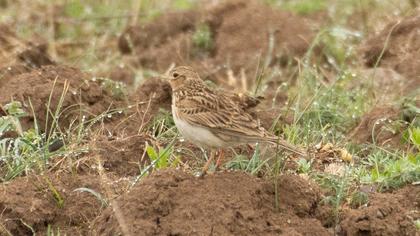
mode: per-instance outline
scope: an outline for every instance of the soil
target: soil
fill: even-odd
[[[0,86],[0,104],[7,104],[13,100],[21,102],[27,114],[28,115],[21,120],[24,130],[33,127],[35,118],[41,131],[46,131],[47,112],[49,108],[49,128],[52,121],[51,114],[56,112],[64,90],[68,85],[68,90],[63,97],[61,108],[62,113],[58,119],[59,124],[63,127],[68,127],[75,120],[79,119],[81,114],[87,118],[98,115],[110,108],[111,104],[115,103],[114,99],[104,91],[98,83],[89,81],[89,75],[82,72],[78,69],[66,66],[43,66],[38,69],[34,69],[29,72],[12,77],[2,79]],[[50,95],[51,99],[49,107],[48,106]]]
[[[86,235],[87,233],[89,222],[101,212],[101,203],[91,194],[87,192],[74,191],[75,189],[83,187],[92,189],[97,192],[101,192],[102,190],[98,177],[78,174],[58,173],[34,176],[20,177],[11,182],[0,185],[0,210],[2,213],[0,216],[0,221],[3,227],[0,227],[0,235],[9,235],[5,230],[14,235],[31,235],[35,232],[41,235],[46,235],[47,228],[50,224],[54,231],[58,229],[63,233],[67,233],[67,235]],[[58,203],[57,198],[54,198],[53,189],[55,189],[63,200],[62,207]]]
[[[168,82],[165,80],[157,78],[150,78],[143,82],[142,84],[131,97],[131,100],[135,101],[153,103],[150,106],[152,109],[155,108],[158,103],[159,107],[165,109],[170,110],[170,106],[172,97],[172,91]]]
[[[417,122],[418,112],[410,109],[407,104],[413,107],[420,107],[420,98],[416,98],[413,100],[406,104],[395,105],[385,104],[378,104],[363,116],[357,127],[356,127],[349,133],[349,137],[355,142],[360,144],[367,143],[374,143],[381,146],[397,148],[402,148],[407,147],[408,143],[403,140],[403,133],[409,123]]]
[[[420,219],[420,186],[408,186],[392,193],[370,193],[368,206],[363,206],[358,209],[348,209],[343,212],[342,217],[343,219],[340,225],[342,235],[370,235],[374,236],[379,235],[417,235],[415,227],[412,223],[413,219]]]
[[[406,77],[406,89],[407,91],[415,89],[420,86],[420,68],[418,64],[420,60],[420,35],[417,27],[420,25],[420,12],[418,11],[412,16],[406,17],[400,21],[390,22],[381,32],[367,40],[363,48],[363,52],[367,67],[374,67],[380,58],[378,65],[382,67],[393,69]]]
[[[115,200],[124,218],[117,219],[111,206],[105,210],[95,221],[92,226],[92,235],[113,235],[121,233],[128,233],[132,235],[270,235],[332,235],[331,231],[321,223],[326,221],[321,216],[320,204],[321,194],[318,187],[296,176],[282,176],[279,180],[279,211],[274,211],[274,191],[273,182],[267,181],[238,172],[222,172],[200,178],[195,177],[178,170],[170,169],[164,171],[160,171],[143,180],[128,193]],[[128,226],[129,232],[121,231]],[[120,228],[121,221],[125,225]]]
[[[109,78],[115,81],[123,82],[124,84],[128,85],[129,89],[133,87],[135,80],[135,75],[133,71],[126,67],[122,66],[117,66],[119,67],[116,67],[107,72],[103,73],[103,77]]]
[[[362,83],[372,86],[372,89],[375,94],[377,101],[381,101],[382,104],[391,103],[407,94],[407,80],[404,76],[394,70],[394,69],[378,67],[374,68],[361,69],[358,73],[364,80]],[[353,86],[361,86],[356,83],[354,83]]]
[[[420,12],[418,11],[411,16],[406,17],[400,21],[391,22],[381,31],[366,41],[362,48],[366,66],[373,68],[361,72],[367,79],[372,80],[377,98],[380,103],[369,112],[365,114],[360,123],[350,134],[353,140],[359,143],[372,143],[374,138],[376,144],[383,146],[387,145],[395,147],[401,147],[403,124],[400,128],[395,126],[388,129],[392,122],[404,116],[402,109],[395,105],[395,100],[412,92],[420,87],[420,69],[419,65],[420,57],[420,35],[418,29],[420,22]],[[417,108],[419,101],[417,101]]]
[[[361,121],[357,127],[353,130],[349,136],[357,143],[375,143],[381,146],[387,145],[399,146],[401,143],[401,132],[393,132],[389,129],[386,129],[386,126],[400,117],[401,110],[397,107],[388,105],[376,107],[371,110],[371,111],[364,115]]]
[[[126,137],[138,135],[148,127],[149,123],[153,121],[156,115],[163,109],[170,112],[171,96],[171,89],[169,84],[167,81],[157,78],[148,78],[128,97],[129,105],[122,119],[115,119],[106,123],[105,127],[112,136],[123,138]]]
[[[162,72],[166,71],[173,63],[177,65],[185,64],[190,65],[202,72],[202,77],[218,81],[225,86],[229,85],[226,78],[229,71],[236,75],[245,74],[248,80],[253,81],[257,70],[256,65],[262,64],[273,65],[284,64],[295,56],[302,56],[307,50],[314,35],[309,26],[303,19],[288,12],[273,9],[257,1],[234,0],[225,2],[216,6],[204,6],[198,9],[168,13],[145,25],[131,26],[120,36],[119,46],[121,53],[131,53],[135,55],[140,66],[153,69]],[[203,24],[209,27],[211,34],[213,46],[206,51],[197,47],[192,40],[193,34]]]
[[[43,38],[35,37],[29,40],[24,40],[18,37],[14,31],[8,26],[0,23],[0,87],[4,78],[10,77],[27,72],[34,68],[38,68],[43,65],[50,65],[55,64],[47,53],[48,44]]]
[[[167,169],[155,173],[139,182],[134,188],[117,198],[107,207],[96,197],[85,191],[73,191],[78,188],[89,188],[107,199],[114,199],[106,194],[114,196],[127,188],[127,180],[111,178],[104,179],[97,175],[85,173],[68,173],[64,171],[19,177],[13,181],[2,185],[0,193],[0,202],[2,229],[1,233],[6,234],[6,230],[14,235],[26,235],[35,232],[42,235],[46,233],[49,225],[67,235],[115,235],[122,232],[120,225],[123,221],[132,235],[200,235],[212,233],[216,235],[333,235],[333,220],[330,208],[322,204],[323,195],[318,186],[296,175],[284,175],[279,178],[279,211],[275,210],[275,193],[273,181],[261,179],[239,172],[220,172],[199,178],[175,169]],[[415,235],[415,228],[411,220],[420,218],[420,188],[416,186],[408,186],[397,191],[385,193],[370,193],[368,204],[355,209],[346,208],[340,213],[341,222],[337,230],[338,235]],[[64,204],[60,205],[52,191],[57,191]],[[119,207],[119,220],[114,214],[115,206]]]
[[[130,177],[138,175],[140,173],[140,169],[145,166],[145,164],[149,162],[149,158],[145,152],[145,148],[147,141],[150,145],[151,138],[146,136],[144,135],[138,135],[130,136],[123,138],[116,138],[112,140],[104,137],[105,140],[100,140],[96,142],[96,150],[100,155],[103,167],[107,172],[111,172],[120,177]]]

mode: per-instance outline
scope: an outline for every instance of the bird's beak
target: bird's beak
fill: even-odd
[[[175,81],[170,76],[165,74],[162,74],[158,76],[160,78],[166,80],[170,85],[172,89],[173,87],[177,85],[174,84]]]
[[[171,77],[165,74],[162,74],[158,76],[158,77],[169,81],[171,78]]]

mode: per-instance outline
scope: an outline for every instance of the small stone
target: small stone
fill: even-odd
[[[385,216],[381,210],[378,210],[377,213],[377,218],[382,219],[385,217]]]

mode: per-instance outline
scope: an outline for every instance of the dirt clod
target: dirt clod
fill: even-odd
[[[393,193],[377,193],[371,194],[369,202],[367,207],[362,207],[358,209],[349,209],[344,212],[341,224],[342,234],[345,235],[390,235],[416,235],[416,230],[412,220],[420,218],[419,209],[420,205],[419,201],[420,197],[420,188],[417,186],[409,186]]]
[[[121,177],[125,177],[138,175],[140,170],[149,160],[145,152],[145,146],[148,139],[151,139],[142,135],[136,135],[123,138],[120,138],[112,140],[102,140],[97,142],[96,145],[100,156],[103,163],[103,167],[106,171],[113,172]]]

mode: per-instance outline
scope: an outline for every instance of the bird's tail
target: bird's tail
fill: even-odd
[[[304,157],[308,156],[307,152],[304,149],[297,146],[293,145],[279,137],[270,137],[269,142],[289,151],[297,154],[303,157]]]

